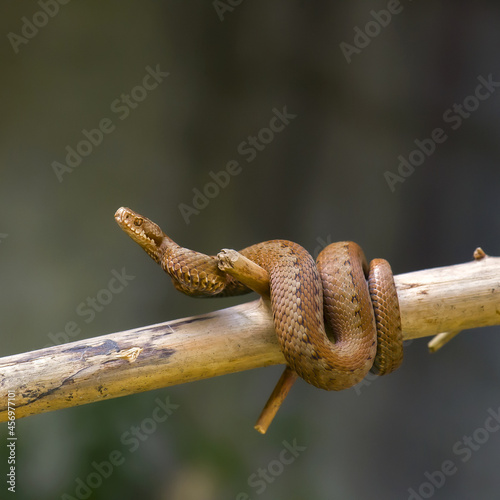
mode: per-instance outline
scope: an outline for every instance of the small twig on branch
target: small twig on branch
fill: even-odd
[[[254,428],[262,434],[265,434],[268,428],[281,405],[298,377],[298,375],[287,365],[278,382],[268,400],[260,415]]]
[[[457,335],[462,331],[460,330],[453,331],[443,332],[439,334],[434,337],[428,342],[428,348],[430,353],[434,353],[436,352]]]
[[[269,277],[267,271],[235,250],[227,249],[223,249],[218,255],[219,260],[218,267],[223,271],[229,274],[242,283],[265,298],[269,298]]]
[[[272,317],[268,302],[263,299],[207,314],[134,329],[21,354],[0,358],[0,421],[7,421],[7,400],[9,391],[15,394],[16,418],[146,391],[216,376],[284,362],[274,331]],[[419,338],[444,332],[500,324],[500,257],[485,257],[469,263],[414,272],[395,276],[401,311],[404,339]]]

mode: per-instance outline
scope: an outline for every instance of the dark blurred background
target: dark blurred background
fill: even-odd
[[[205,312],[238,303],[247,298],[199,301],[178,294],[160,268],[116,226],[112,214],[123,204],[151,218],[180,244],[209,253],[275,238],[294,239],[314,253],[331,241],[350,239],[360,243],[368,257],[387,257],[396,273],[469,261],[477,245],[493,256],[500,253],[499,87],[500,71],[498,55],[500,7],[496,2],[306,2],[302,1],[130,2],[9,2],[1,16],[0,240],[1,356],[28,351],[59,341],[67,323],[74,320],[81,329],[77,340]],[[270,367],[27,418],[17,423],[17,498],[141,498],[183,500],[239,499],[316,499],[497,498],[499,486],[500,432],[484,430],[489,412],[500,408],[499,328],[462,333],[437,355],[428,355],[425,338],[410,343],[403,367],[391,376],[342,393],[326,393],[298,381],[265,438],[253,430],[254,422],[283,368]],[[114,269],[136,277],[87,323],[77,307],[106,287]],[[152,416],[158,400],[167,398],[179,407],[132,451],[121,439]],[[241,169],[197,214],[183,215],[181,207],[193,206],[193,197],[233,160]],[[94,468],[118,449],[125,461],[106,477],[96,475]],[[276,111],[290,115],[287,126],[272,136],[265,131]],[[285,443],[302,447],[292,463],[281,465]],[[66,165],[67,147],[87,153],[75,168]],[[447,139],[432,147],[425,140],[439,127]],[[79,144],[103,122],[109,133],[93,133],[95,145]],[[399,156],[422,164],[398,172]],[[455,465],[450,475],[436,474],[447,460]],[[413,153],[421,140],[431,154]],[[479,91],[482,101],[474,97],[479,84],[491,81]],[[260,135],[259,143],[251,147],[248,137]],[[5,450],[6,426],[2,425],[0,435]],[[7,498],[7,483],[2,484],[0,497]],[[6,456],[0,470],[7,471]]]

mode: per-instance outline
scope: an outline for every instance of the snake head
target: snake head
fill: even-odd
[[[147,252],[149,256],[159,263],[162,253],[161,246],[165,238],[169,238],[163,232],[159,226],[147,218],[126,207],[121,207],[116,212],[114,217],[119,226],[137,243]]]

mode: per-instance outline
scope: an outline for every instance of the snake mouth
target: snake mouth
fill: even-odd
[[[165,235],[157,224],[126,207],[121,207],[116,212],[114,217],[119,226],[137,243],[149,254],[154,258],[157,253]]]

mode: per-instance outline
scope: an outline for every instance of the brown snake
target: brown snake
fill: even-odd
[[[239,252],[266,270],[270,281],[270,296],[275,328],[281,349],[288,365],[301,377],[314,386],[328,390],[341,390],[352,386],[362,380],[370,369],[380,375],[390,373],[401,364],[403,355],[401,325],[398,300],[390,266],[386,260],[374,259],[368,266],[361,248],[354,242],[342,242],[330,244],[319,255],[316,263],[307,251],[298,244],[284,240],[272,240],[245,248]],[[207,255],[181,247],[166,235],[155,223],[127,208],[122,207],[115,213],[115,219],[122,229],[148,253],[170,276],[177,289],[190,296],[226,296],[247,293],[250,289],[219,269],[217,257]]]

